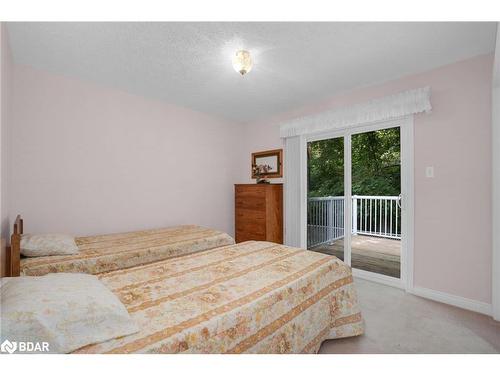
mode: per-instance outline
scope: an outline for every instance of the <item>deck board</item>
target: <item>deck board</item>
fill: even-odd
[[[352,249],[351,260],[351,267],[382,274],[389,276],[400,278],[400,261],[401,241],[393,239],[366,236],[362,235],[357,235],[352,237],[351,245]],[[313,248],[311,250],[336,256],[343,260],[344,244],[342,238],[329,244],[323,244]]]

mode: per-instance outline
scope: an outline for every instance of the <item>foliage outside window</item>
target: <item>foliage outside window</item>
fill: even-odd
[[[356,134],[351,137],[352,149],[352,195],[358,195],[396,196],[400,194],[400,175],[401,171],[400,146],[400,128],[394,128]],[[310,142],[308,144],[308,197],[340,196],[344,195],[344,143],[342,137]]]

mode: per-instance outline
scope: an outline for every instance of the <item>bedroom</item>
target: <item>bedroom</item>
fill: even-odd
[[[498,150],[497,88],[500,75],[497,22],[176,22],[17,22],[1,19],[1,121],[2,344],[8,342],[2,351],[24,352],[24,343],[49,343],[49,353],[244,353],[431,354],[500,353],[500,304],[498,234]],[[70,324],[68,320],[80,322],[102,320],[102,326]]]

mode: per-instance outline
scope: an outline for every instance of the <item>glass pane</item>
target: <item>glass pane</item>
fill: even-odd
[[[401,189],[400,127],[352,135],[352,205],[353,215],[351,245],[351,267],[400,278],[401,228],[401,213],[399,197]]]
[[[309,142],[307,146],[308,166],[308,177],[307,238],[307,247],[311,250],[334,255],[344,261],[344,139],[341,137],[324,140]]]

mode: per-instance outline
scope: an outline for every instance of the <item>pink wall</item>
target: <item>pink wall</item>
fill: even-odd
[[[433,114],[415,116],[415,285],[489,303],[491,299],[491,80],[492,56],[486,55],[376,86],[358,89],[258,122],[241,125],[157,101],[149,100],[100,86],[19,66],[14,67],[13,134],[12,157],[15,162],[9,199],[10,218],[21,212],[27,220],[26,229],[31,232],[59,231],[82,235],[190,223],[211,226],[233,233],[233,183],[250,182],[249,167],[251,152],[282,147],[278,124],[287,119],[363,102],[405,90],[430,85],[432,89]],[[435,179],[426,179],[423,170],[430,165],[435,166]],[[6,177],[2,167],[2,184]]]
[[[415,285],[485,302],[491,302],[491,141],[491,88],[493,55],[485,55],[416,75],[406,77],[376,86],[357,89],[308,106],[261,121],[246,125],[240,154],[238,182],[250,182],[248,173],[249,157],[251,152],[282,147],[282,142],[279,136],[279,123],[291,118],[364,102],[404,90],[426,86],[432,86],[432,114],[415,116]],[[435,166],[435,179],[427,179],[424,174],[426,166]]]
[[[9,215],[8,206],[11,163],[10,150],[12,112],[12,78],[13,72],[12,57],[7,35],[7,31],[4,23],[0,23],[0,115],[0,145],[1,149],[0,162],[0,197],[0,219],[1,227],[0,231],[1,235],[0,254],[0,275],[4,275],[5,269],[5,263],[3,260],[5,256],[5,247],[8,242],[9,236]]]
[[[11,217],[20,212],[25,218],[25,229],[31,232],[64,232],[81,235],[133,230],[190,223],[213,227],[233,234],[233,187],[235,162],[232,157],[236,151],[236,125],[232,123],[183,108],[131,95],[123,92],[25,67],[15,65],[14,110],[15,115],[13,152],[14,166],[12,180]]]

